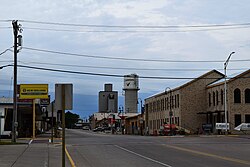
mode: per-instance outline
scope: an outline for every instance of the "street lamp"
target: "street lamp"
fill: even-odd
[[[165,90],[165,94],[167,94],[167,89],[169,89],[170,95],[170,109],[169,113],[170,121],[170,134],[172,137],[172,114],[173,116],[172,107],[172,91],[170,87],[167,87]]]
[[[228,132],[227,127],[228,129],[227,122],[228,124],[227,117],[227,88],[226,77],[227,79],[226,73],[226,69],[230,59],[232,55],[233,54],[236,52],[231,52],[224,64],[224,97],[225,95],[224,100],[225,100],[224,102],[225,106],[224,104],[225,114],[225,124],[226,128],[225,130],[227,135],[227,130]]]
[[[123,110],[124,112],[124,110],[122,105],[120,105],[119,108],[119,113],[123,114],[120,116],[119,114],[119,117],[121,118],[120,127],[123,135],[124,133],[124,117],[125,119],[124,114]]]
[[[140,106],[141,112],[142,115],[142,99],[140,98],[138,98],[137,104],[139,104],[139,99],[141,104]]]

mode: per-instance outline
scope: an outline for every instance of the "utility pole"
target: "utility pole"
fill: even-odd
[[[12,131],[12,142],[16,142],[16,138],[17,122],[17,37],[19,28],[18,25],[17,20],[13,20],[12,25],[13,25],[14,41],[14,84],[13,101],[13,114]]]
[[[14,89],[13,94],[13,112],[12,129],[12,142],[16,143],[16,133],[18,125],[17,118],[17,54],[19,50],[18,51],[18,46],[21,46],[21,40],[17,41],[20,36],[20,40],[21,39],[21,35],[18,35],[19,32],[22,32],[21,26],[22,25],[18,24],[18,20],[13,20],[12,23],[13,27],[14,41],[14,81],[13,85]]]

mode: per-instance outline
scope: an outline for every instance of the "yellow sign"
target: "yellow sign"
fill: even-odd
[[[44,99],[48,98],[48,84],[21,84],[20,86],[20,90],[19,99]]]

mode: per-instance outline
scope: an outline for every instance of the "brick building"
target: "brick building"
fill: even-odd
[[[237,126],[241,124],[242,123],[250,123],[250,70],[248,70],[232,78],[227,81],[227,103],[228,117],[229,127],[231,131]],[[223,122],[225,121],[224,112],[224,79],[222,79],[218,81],[207,86],[207,110],[206,112],[208,117],[207,118],[208,122],[212,124],[214,128],[216,122]]]
[[[224,104],[222,100],[225,97],[223,96],[224,88],[223,81],[224,75],[216,70],[213,70],[179,87],[172,89],[167,87],[165,91],[145,99],[145,114],[146,124],[145,126],[149,128],[149,133],[152,134],[156,130],[158,131],[164,123],[172,123],[189,130],[193,133],[195,133],[201,129],[203,124],[207,124],[209,123],[213,125],[213,132],[216,132],[214,126],[216,122],[224,122]],[[235,126],[242,122],[250,122],[250,85],[249,70],[227,81],[228,85],[228,121],[230,124],[230,131],[232,131]],[[170,122],[170,114],[172,116]]]

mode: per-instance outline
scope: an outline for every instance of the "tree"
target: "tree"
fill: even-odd
[[[65,127],[68,128],[73,128],[75,123],[77,123],[79,118],[79,115],[77,114],[72,113],[69,111],[68,110],[65,114]]]

